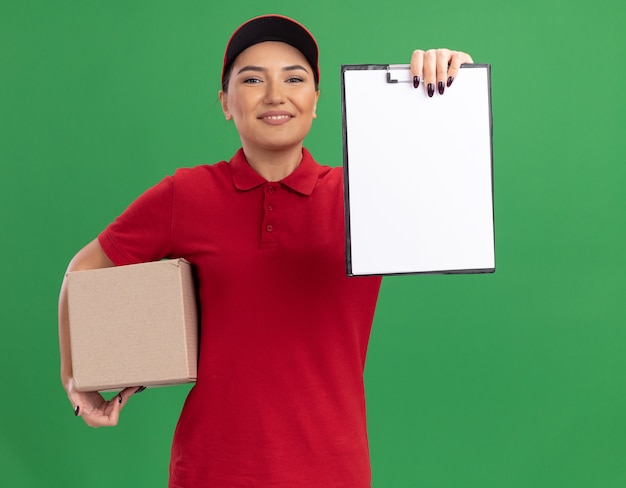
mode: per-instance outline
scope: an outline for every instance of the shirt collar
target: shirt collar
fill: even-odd
[[[296,169],[289,175],[278,182],[303,195],[311,195],[316,184],[319,174],[319,166],[315,161],[307,149],[302,148],[302,160]],[[248,163],[246,159],[242,148],[240,148],[230,161],[231,171],[235,188],[239,190],[247,191],[267,183],[267,180],[257,173]]]

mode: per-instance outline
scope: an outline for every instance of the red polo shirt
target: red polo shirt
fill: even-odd
[[[170,469],[170,487],[365,488],[371,485],[367,438],[363,375],[367,346],[380,283],[379,277],[347,277],[345,272],[343,182],[342,169],[319,166],[305,149],[299,167],[281,182],[268,182],[249,166],[241,149],[230,161],[180,170],[144,193],[98,237],[107,256],[117,265],[157,260],[167,257],[183,257],[195,265],[198,277],[202,322],[198,381],[187,398],[174,436]]]

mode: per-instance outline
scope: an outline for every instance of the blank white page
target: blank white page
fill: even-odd
[[[429,98],[421,85],[416,91],[411,82],[408,66],[390,71],[400,82],[388,83],[386,66],[342,66],[347,269],[348,275],[368,275],[414,273],[470,273],[495,271],[492,165],[492,133],[489,65],[464,65],[450,88]]]

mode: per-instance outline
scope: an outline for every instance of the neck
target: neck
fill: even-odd
[[[284,150],[276,151],[259,149],[257,148],[253,151],[247,150],[245,146],[243,148],[247,161],[256,172],[268,181],[273,182],[280,181],[292,173],[299,165],[302,159],[302,146],[300,145],[288,150]]]

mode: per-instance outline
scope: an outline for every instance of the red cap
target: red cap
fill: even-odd
[[[292,19],[281,15],[264,15],[252,19],[244,23],[232,34],[225,51],[222,74],[222,84],[223,88],[226,74],[239,54],[252,45],[267,41],[277,41],[284,42],[298,49],[305,57],[314,71],[315,82],[319,83],[320,76],[318,59],[319,51],[317,43],[314,37],[303,25]]]

